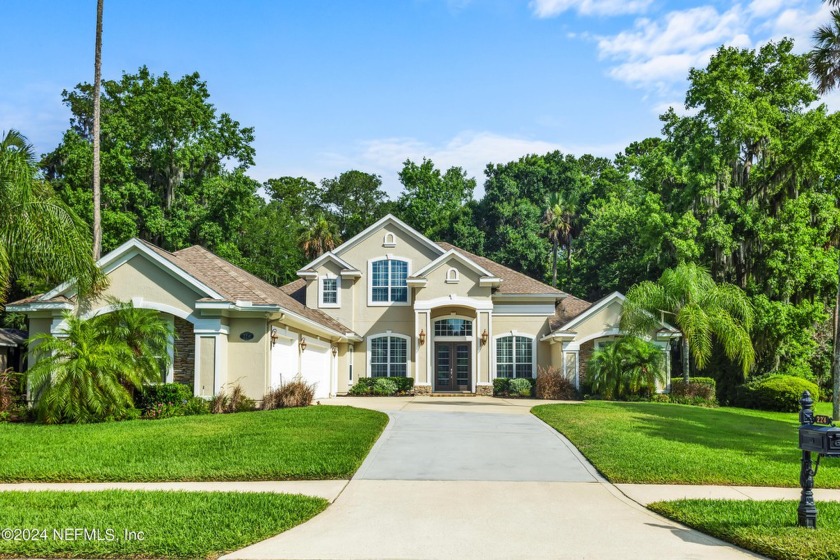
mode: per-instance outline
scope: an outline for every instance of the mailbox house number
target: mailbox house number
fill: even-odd
[[[243,332],[239,335],[240,339],[244,340],[245,341],[249,341],[253,339],[254,337],[254,333],[248,331],[244,331],[246,332]]]

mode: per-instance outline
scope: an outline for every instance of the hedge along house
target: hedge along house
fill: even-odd
[[[316,385],[316,398],[346,393],[358,377],[414,377],[416,393],[491,393],[495,377],[535,377],[539,367],[557,367],[579,387],[585,378],[585,364],[593,349],[617,337],[623,296],[616,293],[591,304],[487,259],[448,244],[433,242],[390,214],[338,247],[318,257],[298,271],[300,279],[278,289],[198,246],[170,252],[134,238],[98,261],[111,283],[95,300],[78,303],[72,283],[59,286],[50,292],[8,305],[9,310],[28,314],[30,335],[46,332],[62,335],[64,311],[90,316],[110,311],[109,298],[133,302],[136,307],[156,310],[172,321],[176,335],[171,348],[172,364],[165,380],[191,384],[196,395],[208,397],[237,382],[249,397],[260,399],[270,389],[297,377]],[[659,330],[648,335],[670,359],[668,341],[680,333],[663,323]]]

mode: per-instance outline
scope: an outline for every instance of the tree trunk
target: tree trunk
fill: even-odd
[[[101,84],[101,57],[102,35],[103,5],[104,0],[97,0],[97,14],[95,48],[95,69],[93,99],[94,110],[93,121],[93,259],[97,260],[101,257],[102,236],[101,213],[100,154],[100,119],[101,115],[100,106]]]
[[[557,286],[557,262],[559,242],[555,241],[553,243],[553,256],[552,269],[553,273],[552,280],[552,286],[556,288]]]
[[[687,338],[683,334],[682,343],[682,354],[681,358],[683,369],[683,377],[686,382],[690,381],[689,380],[690,374],[690,361],[689,357],[690,351],[690,346]]]
[[[833,420],[840,420],[840,328],[840,290],[840,259],[838,259],[838,286],[835,305],[834,322],[833,355],[832,367],[833,387]]]

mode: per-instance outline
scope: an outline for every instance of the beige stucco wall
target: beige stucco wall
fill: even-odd
[[[409,259],[409,275],[421,269],[439,255],[430,248],[404,233],[400,228],[387,224],[353,247],[338,256],[362,272],[363,276],[351,285],[354,316],[353,329],[364,338],[370,335],[384,332],[388,330],[408,336],[413,336],[414,312],[411,305],[414,301],[413,290],[409,289],[409,305],[368,306],[368,291],[371,280],[368,273],[368,262],[389,255]],[[386,233],[394,233],[396,247],[383,247],[383,240]]]
[[[236,384],[240,384],[246,395],[251,398],[261,400],[269,387],[269,361],[270,339],[268,321],[263,318],[230,318],[229,333],[227,337],[227,379],[224,380],[228,387]],[[250,340],[241,340],[240,335],[245,331],[253,333],[254,337]]]
[[[618,301],[614,301],[609,304],[595,313],[580,324],[572,327],[576,334],[575,340],[582,340],[588,337],[604,331],[618,328],[622,309],[622,304]]]
[[[37,335],[50,332],[50,328],[52,323],[52,319],[47,317],[31,317],[30,315],[27,328],[29,337],[33,337]],[[35,360],[37,344],[32,344],[28,346],[27,363],[29,368],[34,366],[36,360]]]
[[[479,275],[454,257],[450,256],[444,263],[429,273],[426,277],[428,281],[425,287],[418,291],[418,300],[429,300],[449,296],[453,294],[462,297],[468,297],[483,300],[489,299],[491,295],[491,288],[479,286]],[[446,283],[447,273],[450,268],[458,270],[460,280],[456,283]]]
[[[90,302],[87,306],[89,310],[95,310],[107,304],[107,297],[115,298],[121,301],[128,301],[134,298],[142,298],[147,301],[170,306],[175,308],[187,315],[192,313],[195,301],[203,296],[185,285],[183,281],[162,270],[142,255],[137,255],[108,274],[109,285],[97,299]]]

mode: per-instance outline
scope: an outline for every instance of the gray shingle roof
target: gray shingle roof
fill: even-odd
[[[446,251],[453,249],[476,263],[502,280],[501,284],[495,293],[502,294],[556,294],[560,297],[566,296],[565,292],[538,281],[522,273],[513,270],[487,258],[476,255],[445,242],[437,242]]]
[[[166,251],[148,242],[143,243],[152,250],[185,272],[221,295],[229,302],[248,301],[257,305],[278,305],[330,329],[343,333],[355,334],[347,327],[321,311],[307,307],[281,289],[270,284],[200,246],[196,245],[173,252]],[[214,301],[206,297],[204,301]]]

